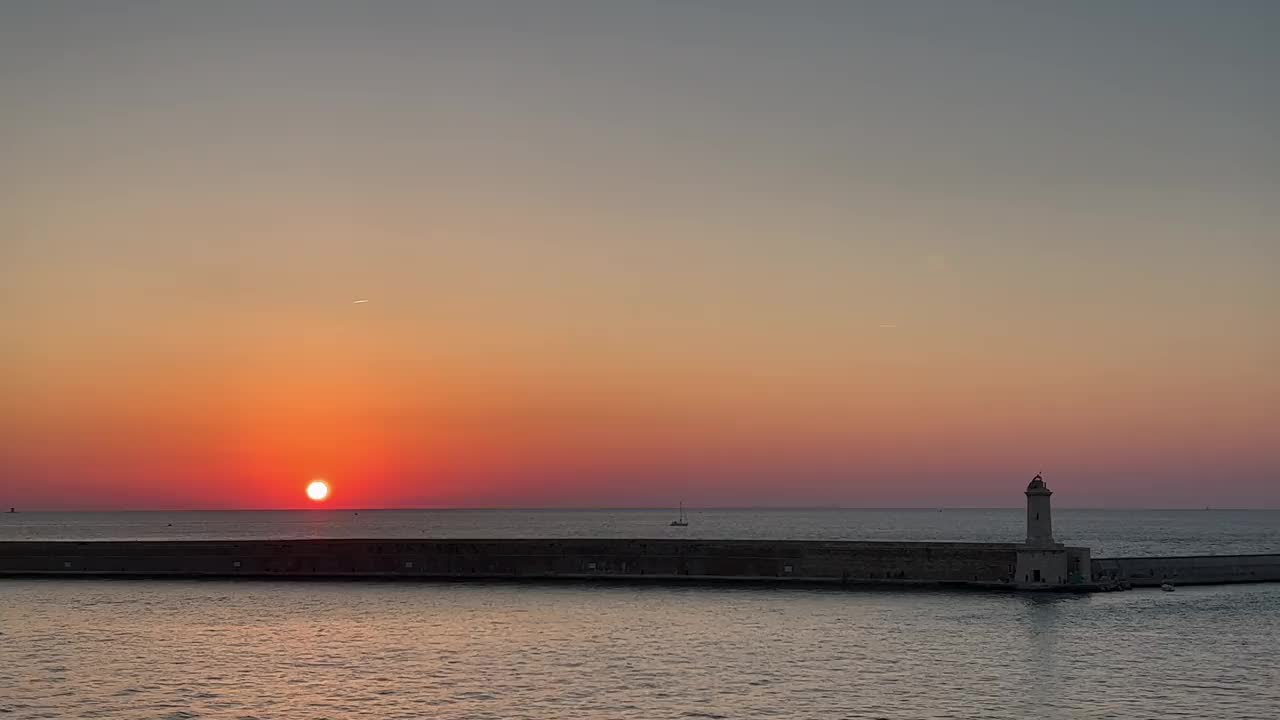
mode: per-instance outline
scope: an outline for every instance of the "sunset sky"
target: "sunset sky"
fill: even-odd
[[[1017,505],[1029,476],[1043,470],[1062,506],[1280,507],[1280,2],[780,2],[721,0],[598,2],[294,2],[6,2],[0,5],[0,505],[36,509],[306,507],[305,486],[315,476],[331,481],[330,507],[792,505],[896,506]]]

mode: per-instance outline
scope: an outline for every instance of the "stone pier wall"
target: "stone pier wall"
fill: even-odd
[[[1135,587],[1160,585],[1166,580],[1176,585],[1217,584],[1280,581],[1280,554],[1264,555],[1202,556],[1108,558],[1093,559],[1091,565],[1094,580],[1103,582],[1117,580],[1131,583]]]
[[[897,584],[944,584],[1009,587],[1017,564],[1017,544],[607,539],[451,540],[369,540],[50,542],[0,542],[0,575],[106,576],[460,578],[675,580],[801,581],[838,584],[882,583]]]

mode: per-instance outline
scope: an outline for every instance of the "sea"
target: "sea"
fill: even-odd
[[[427,718],[458,719],[609,718],[1257,718],[1280,718],[1280,584],[1191,587],[1082,595],[1030,595],[912,590],[447,582],[0,579],[0,718],[120,718],[125,720]],[[689,528],[669,527],[674,510],[519,510],[62,513],[31,512],[0,516],[0,540],[51,539],[394,537],[659,537],[1017,541],[1025,523],[1023,510],[690,510]],[[1063,542],[1092,546],[1094,556],[1280,553],[1280,510],[1054,510],[1055,532]]]

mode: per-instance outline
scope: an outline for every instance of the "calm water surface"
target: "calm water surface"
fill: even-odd
[[[1280,585],[1231,586],[1077,596],[1032,597],[971,593],[419,583],[389,583],[0,580],[0,715],[17,719],[50,718],[194,719],[509,718],[1274,718],[1280,716]]]
[[[974,593],[423,583],[38,580],[0,580],[0,716],[16,718],[228,719],[405,718],[1280,718],[1280,585],[1233,586],[1078,596],[1030,597]],[[1024,514],[1014,510],[929,510],[693,511],[689,529],[670,528],[668,511],[359,511],[163,513],[20,513],[0,516],[0,540],[40,539],[395,537],[668,537],[1011,541],[1023,533]],[[1059,538],[1093,547],[1095,556],[1280,552],[1280,511],[1107,511],[1059,510],[1054,515]]]
[[[684,537],[730,539],[803,539],[1019,541],[1026,535],[1024,509],[903,510],[832,510],[692,510],[689,528],[669,528],[675,510],[551,510],[321,511],[58,513],[29,512],[0,515],[0,540],[41,539],[234,539],[426,537],[487,538],[536,537]],[[1280,553],[1280,510],[1199,510],[1191,511],[1054,509],[1055,533],[1061,541],[1092,547],[1094,557],[1146,555]]]

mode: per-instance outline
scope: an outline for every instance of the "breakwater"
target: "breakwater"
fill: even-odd
[[[0,576],[112,577],[460,579],[768,582],[779,583],[922,585],[1045,591],[1086,591],[1161,584],[1199,584],[1280,581],[1280,555],[1091,558],[1090,548],[1067,546],[1054,540],[1049,488],[1039,474],[1027,485],[1027,535],[1023,543],[669,539],[337,539],[245,540],[0,541]]]
[[[1029,583],[1019,573],[1036,551],[1017,543],[673,540],[667,539],[567,539],[433,540],[331,540],[169,541],[0,541],[0,576],[253,578],[593,580],[669,582],[704,581],[846,585],[894,585],[1087,591],[1116,585],[1157,586],[1167,581],[1178,585],[1280,582],[1280,555],[1144,557],[1089,559],[1087,548],[1062,548],[1069,563],[1089,568],[1089,575]]]
[[[0,542],[0,576],[255,577],[498,579],[595,579],[669,581],[691,580],[859,584],[945,585],[999,588],[1014,587],[1021,544],[987,543],[659,540],[642,539],[400,540],[372,539],[364,540]]]
[[[1092,574],[1096,580],[1104,582],[1116,581],[1130,584],[1135,587],[1158,586],[1167,581],[1177,585],[1220,584],[1260,582],[1280,582],[1280,555],[1274,554],[1248,555],[1103,558],[1094,559],[1091,564]]]

